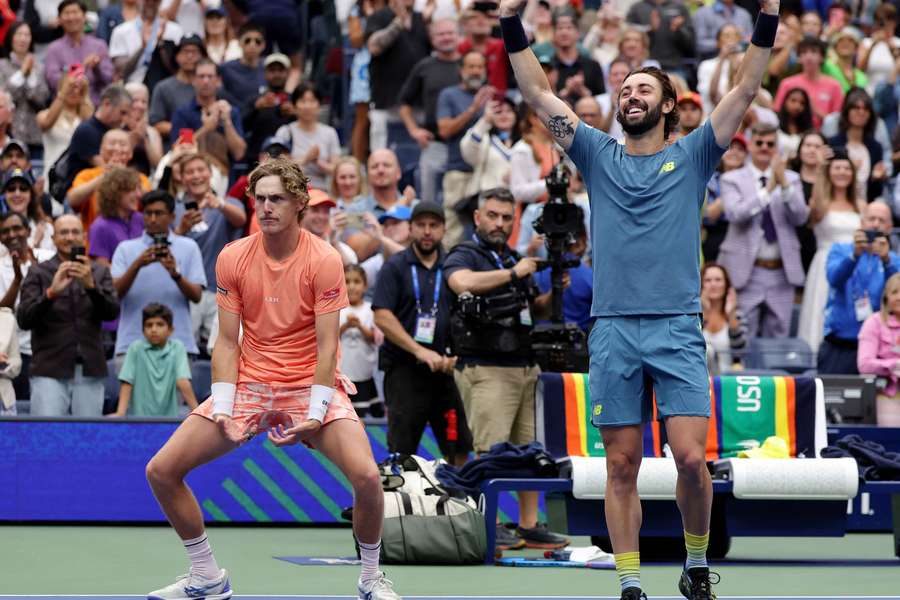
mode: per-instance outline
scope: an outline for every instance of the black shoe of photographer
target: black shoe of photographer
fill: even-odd
[[[546,523],[537,523],[535,527],[527,529],[521,527],[517,527],[516,532],[524,541],[526,547],[540,549],[557,549],[565,547],[569,544],[569,539],[563,536],[549,530]]]
[[[495,549],[500,551],[520,549],[525,547],[525,541],[520,538],[515,532],[502,524],[498,524],[496,530]]]
[[[637,587],[629,587],[621,592],[620,600],[647,600],[647,597],[645,593],[643,593],[641,589]]]

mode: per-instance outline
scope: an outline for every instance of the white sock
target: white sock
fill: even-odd
[[[379,569],[379,561],[381,545],[380,539],[376,544],[367,544],[360,541],[358,543],[362,564],[362,568],[360,576],[360,580],[364,583],[378,578],[380,574]]]
[[[191,573],[206,580],[214,580],[219,577],[220,571],[213,554],[206,533],[198,537],[183,541],[185,547],[188,555],[191,561]]]

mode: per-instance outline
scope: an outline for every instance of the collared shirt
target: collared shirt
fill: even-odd
[[[437,279],[443,267],[446,256],[442,249],[438,250],[438,258],[430,268],[424,266],[411,246],[388,259],[380,271],[372,303],[372,310],[387,309],[393,313],[409,335],[414,337],[418,315],[412,275],[414,268],[418,279],[420,295],[420,305],[425,314],[430,316],[433,304],[435,285],[440,285],[440,290],[436,318],[436,323],[433,343],[422,345],[442,355],[446,354],[449,343],[449,324],[451,300],[451,293],[444,277]],[[379,352],[379,367],[385,369],[397,364],[416,364],[416,358],[390,341],[386,339]]]
[[[143,337],[142,318],[143,308],[149,303],[158,302],[168,306],[173,312],[174,338],[182,342],[189,353],[197,353],[198,349],[193,334],[189,300],[183,294],[177,284],[159,262],[154,262],[140,269],[130,289],[121,299],[121,312],[115,349],[116,354],[125,353],[132,342]],[[207,287],[200,250],[196,242],[189,238],[168,233],[169,248],[175,260],[178,272],[190,282]],[[138,257],[154,243],[152,239],[145,231],[141,237],[120,243],[113,256],[111,272],[114,278],[121,277]]]
[[[856,340],[863,322],[857,319],[856,301],[868,297],[872,312],[879,311],[884,284],[890,276],[900,271],[900,256],[890,251],[890,262],[886,267],[878,255],[863,253],[858,259],[854,257],[854,243],[834,243],[827,256],[826,273],[829,284],[829,295],[826,307],[824,333],[845,340]]]
[[[773,175],[771,166],[764,171],[759,170],[751,161],[747,164],[753,176],[757,191],[757,195],[760,199],[763,206],[763,210],[768,207],[771,197],[767,187],[772,180]],[[780,248],[777,241],[769,242],[763,237],[756,257],[761,260],[777,260],[781,258]],[[762,180],[765,176],[766,185],[763,185]]]
[[[168,339],[162,347],[155,347],[143,337],[129,345],[123,366],[118,376],[118,380],[131,384],[133,388],[127,414],[131,416],[160,416],[177,417],[179,403],[176,384],[181,379],[191,380],[191,373],[187,353],[183,344],[176,339]]]
[[[216,284],[216,263],[219,254],[226,244],[241,237],[242,229],[231,226],[220,209],[209,207],[200,209],[205,227],[195,225],[193,229],[184,234],[198,243],[201,252],[208,290],[212,290]],[[176,201],[174,223],[180,222],[186,210],[184,205],[185,199],[183,195]],[[226,198],[226,203],[243,209],[243,205],[237,200],[233,198]]]
[[[202,109],[194,96],[189,103],[176,109],[175,113],[172,117],[172,126],[170,136],[170,143],[174,143],[177,139],[181,129],[199,130],[202,126]],[[241,138],[245,138],[239,109],[232,105],[230,113],[230,117],[237,133]],[[216,131],[224,136],[224,129],[220,124]]]
[[[103,377],[107,373],[101,326],[103,321],[115,318],[119,312],[119,303],[108,267],[92,262],[91,267],[95,288],[87,291],[79,280],[74,280],[57,296],[51,299],[45,294],[63,260],[57,255],[50,259],[32,267],[22,284],[17,316],[20,327],[34,332],[32,349],[33,358],[30,369],[30,375],[63,379],[74,377],[76,363],[82,363],[84,376]]]
[[[72,64],[82,64],[89,55],[96,54],[101,58],[97,67],[85,70],[85,75],[88,79],[90,97],[95,106],[99,106],[101,92],[114,78],[114,67],[110,59],[106,43],[102,40],[92,35],[84,34],[76,47],[69,36],[65,35],[49,45],[44,61],[47,80],[53,92],[56,92],[60,81],[67,72]]]

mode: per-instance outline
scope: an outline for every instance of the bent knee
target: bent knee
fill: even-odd
[[[355,474],[351,482],[355,492],[367,496],[382,493],[382,482],[380,473],[373,463],[372,467],[365,470],[357,474]]]
[[[176,484],[183,479],[183,474],[177,471],[164,461],[155,456],[148,463],[145,469],[145,474],[148,481],[152,487],[161,487]]]

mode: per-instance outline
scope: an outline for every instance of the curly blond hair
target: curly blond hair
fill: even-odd
[[[117,216],[121,197],[125,194],[132,192],[141,186],[141,181],[138,172],[133,169],[126,167],[114,166],[106,171],[97,193],[100,213],[107,218],[113,218]]]
[[[247,193],[254,198],[256,186],[260,179],[269,176],[276,176],[280,179],[285,192],[302,202],[302,208],[298,214],[298,222],[302,221],[309,201],[308,185],[310,180],[303,172],[299,165],[289,158],[278,158],[261,164],[250,173],[248,184]]]

